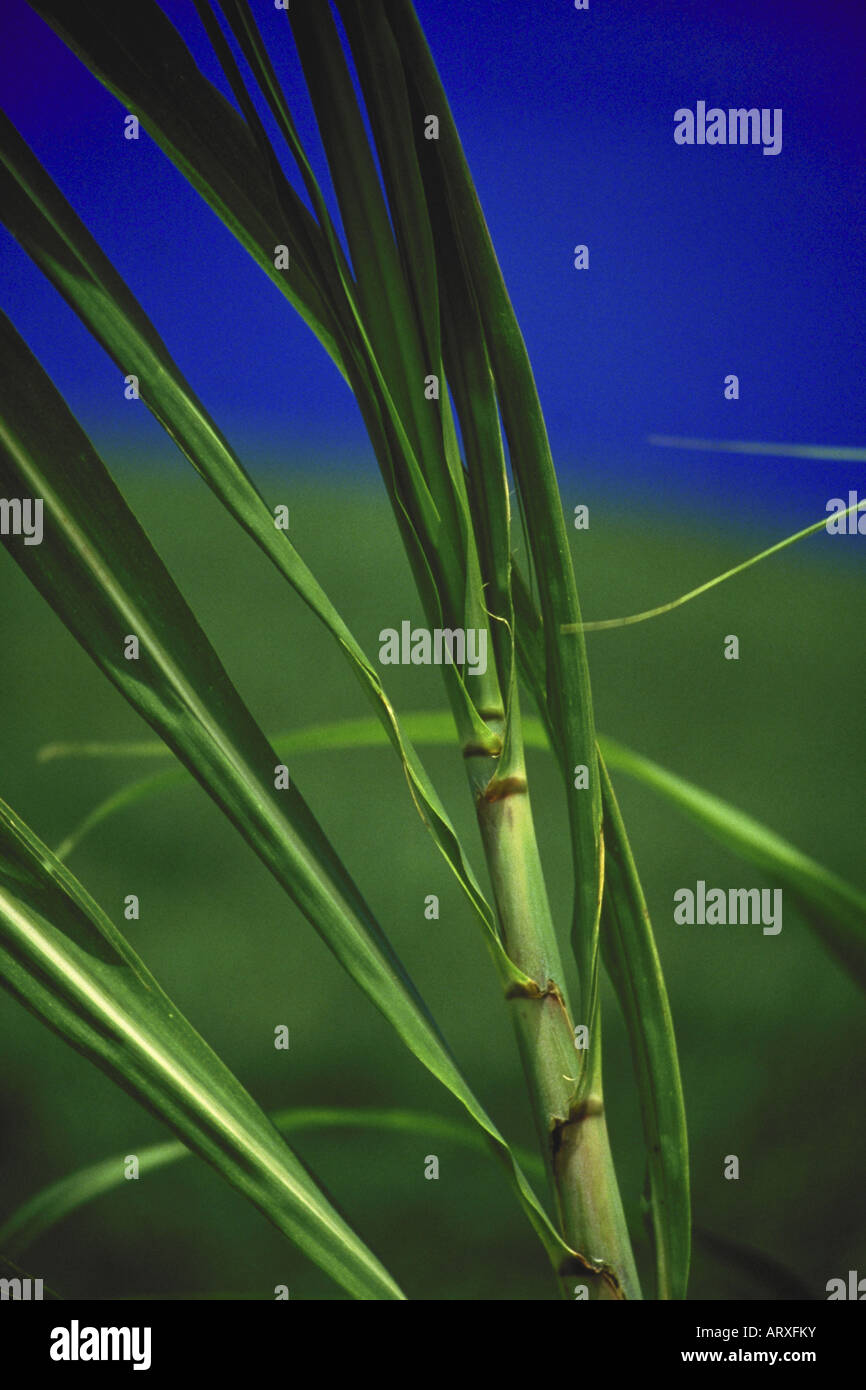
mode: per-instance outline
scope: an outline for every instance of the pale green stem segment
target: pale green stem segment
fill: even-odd
[[[633,1260],[609,1150],[602,1109],[598,1017],[599,928],[603,867],[601,808],[591,691],[584,642],[564,640],[560,627],[581,617],[557,480],[529,358],[506,289],[444,91],[413,7],[405,0],[390,0],[380,7],[388,17],[399,49],[418,131],[426,112],[438,115],[440,138],[426,145],[418,138],[419,161],[429,207],[448,210],[436,220],[437,244],[449,244],[454,252],[452,285],[463,283],[475,302],[482,339],[475,352],[475,382],[491,375],[539,587],[544,624],[546,689],[554,723],[569,766],[587,768],[587,788],[568,802],[575,884],[572,938],[577,956],[587,1048],[575,1050],[560,963],[548,950],[553,937],[530,815],[516,704],[516,678],[510,691],[504,771],[464,739],[464,756],[481,764],[469,768],[506,950],[513,961],[534,959],[541,968],[549,958],[557,973],[533,979],[534,993],[516,1012],[524,1063],[549,1156],[564,1226],[574,1247],[605,1268],[601,1287],[614,1296],[639,1296]],[[500,523],[498,545],[508,540]],[[504,621],[512,611],[509,595]]]
[[[503,978],[530,1096],[539,1140],[566,1242],[581,1252],[595,1271],[579,1277],[591,1299],[641,1298],[641,1293],[609,1144],[602,1097],[600,1047],[596,1048],[593,1074],[580,1086],[580,1057],[565,984],[565,978],[536,839],[525,766],[511,759],[507,777],[497,777],[496,760],[469,750],[466,759],[505,952],[524,978],[519,982]],[[592,1026],[600,1028],[599,1009]]]

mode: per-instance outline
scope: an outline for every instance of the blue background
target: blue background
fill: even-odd
[[[866,49],[866,5],[845,0],[820,5],[757,0],[593,0],[585,13],[566,0],[419,0],[417,8],[440,68],[533,361],[561,475],[634,505],[685,506],[733,523],[760,512],[803,524],[822,515],[826,499],[861,484],[864,466],[663,450],[648,443],[650,434],[863,446],[865,442],[862,327],[866,313],[863,53]],[[192,383],[247,461],[376,473],[354,401],[309,331],[149,139],[123,140],[123,111],[21,0],[3,0],[0,72],[5,108],[138,295]],[[143,407],[130,411],[116,369],[6,234],[0,241],[1,300],[99,444],[154,459],[167,443]],[[783,108],[783,149],[773,158],[756,147],[680,147],[673,142],[674,111],[703,99],[709,105]],[[255,7],[277,56],[306,138],[315,139],[285,17],[260,0]],[[164,4],[212,79],[222,85],[190,0]],[[740,376],[740,401],[725,401],[722,381],[730,371]],[[576,243],[590,246],[589,272],[572,268]]]

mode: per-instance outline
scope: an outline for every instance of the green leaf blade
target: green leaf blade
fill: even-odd
[[[283,530],[277,528],[270,510],[229,445],[179,371],[156,330],[96,242],[4,116],[0,112],[0,187],[7,224],[121,369],[134,364],[142,398],[233,517],[246,530],[337,641],[382,722],[402,764],[412,798],[435,841],[489,933],[493,931],[493,917],[447,815],[414,749],[405,737],[376,670]]]
[[[79,884],[11,810],[0,801],[0,980],[15,998],[166,1123],[352,1296],[364,1299],[403,1298],[395,1282],[319,1190],[315,1182],[244,1089],[189,1024]]]
[[[656,1260],[657,1298],[678,1300],[686,1298],[691,1249],[691,1210],[688,1145],[685,1109],[676,1042],[666,988],[644,896],[610,778],[600,756],[605,820],[605,881],[602,911],[602,951],[625,1017],[638,1092],[650,1180],[650,1202]]]
[[[409,1050],[457,1098],[485,1133],[556,1269],[573,1258],[532,1191],[507,1144],[468,1086],[429,1012],[379,924],[295,785],[275,790],[276,755],[235,690],[212,647],[80,427],[8,320],[0,315],[0,366],[10,385],[0,413],[0,486],[44,499],[48,523],[40,546],[16,546],[14,536],[3,539],[16,561],[127,701],[151,724],[226,815],[322,937],[346,971],[385,1016]],[[140,637],[141,663],[124,659],[124,643],[129,633]]]

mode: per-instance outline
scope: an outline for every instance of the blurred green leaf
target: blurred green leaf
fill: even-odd
[[[409,1110],[358,1108],[293,1107],[274,1112],[269,1118],[274,1127],[283,1135],[330,1129],[417,1134],[429,1139],[457,1144],[485,1154],[490,1150],[479,1130],[439,1115]],[[123,1156],[115,1156],[90,1165],[47,1186],[15,1210],[0,1226],[0,1247],[15,1255],[21,1252],[73,1211],[123,1184]],[[139,1174],[148,1174],[190,1156],[190,1149],[181,1143],[172,1142],[138,1148]],[[520,1162],[536,1178],[544,1178],[543,1165],[537,1155],[514,1148]]]
[[[795,1301],[813,1301],[816,1293],[796,1272],[792,1271],[771,1256],[750,1246],[695,1225],[694,1234],[695,1246],[715,1261],[724,1265],[737,1275],[737,1287],[742,1287],[743,1276],[770,1291],[774,1300]]]
[[[398,1299],[403,1296],[389,1274],[343,1220],[243,1087],[188,1023],[84,889],[8,806],[0,801],[0,978],[10,994],[165,1122],[340,1285],[357,1298]]]
[[[866,462],[866,448],[854,447],[719,440],[657,435],[648,436],[648,442],[654,445],[706,452],[723,452],[780,457],[797,457],[829,461]]]
[[[17,1256],[75,1211],[122,1185],[124,1156],[119,1154],[92,1164],[46,1186],[20,1205],[0,1226],[0,1247]],[[410,1134],[457,1144],[483,1154],[488,1149],[478,1130],[436,1114],[405,1109],[287,1108],[270,1114],[269,1120],[283,1136],[315,1131],[339,1130]],[[695,1225],[694,1243],[710,1257],[768,1288],[777,1299],[808,1299],[813,1296],[806,1282],[767,1254]],[[138,1148],[139,1173],[149,1174],[191,1156],[191,1150],[181,1143],[175,1141]],[[515,1153],[524,1169],[535,1178],[543,1178],[543,1164],[536,1154],[515,1148]],[[10,1272],[21,1272],[6,1260]],[[221,1295],[210,1293],[201,1297],[215,1298]]]
[[[37,1277],[21,1267],[0,1253],[0,1270],[3,1278],[12,1278],[29,1279],[33,1283],[37,1283]],[[54,1301],[61,1300],[61,1295],[41,1280],[43,1288],[42,1297],[45,1301]]]
[[[661,795],[736,854],[755,865],[789,892],[811,927],[862,988],[866,989],[866,895],[802,852],[753,817],[615,741],[605,738],[599,741],[608,765],[633,776]]]
[[[638,779],[696,821],[729,848],[787,886],[811,927],[862,987],[866,988],[866,894],[818,863],[751,816],[689,782],[607,736],[599,735],[598,746],[609,767]],[[309,751],[385,745],[386,738],[380,726],[369,718],[311,726],[273,738],[274,748],[285,756]],[[99,804],[65,842],[74,845],[90,829],[122,806],[184,782],[185,774],[178,770],[129,784]],[[168,750],[155,741],[122,744],[74,743],[49,745],[40,756],[58,757],[151,757]],[[453,728],[446,712],[408,713],[402,722],[408,736],[421,745],[452,746]],[[529,748],[550,749],[549,737],[540,719],[524,718],[524,739]]]

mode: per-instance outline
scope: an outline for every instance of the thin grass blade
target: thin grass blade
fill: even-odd
[[[676,609],[801,540],[826,529],[829,523],[826,517],[787,537],[694,589],[667,603],[645,611],[622,618],[584,622],[581,625],[583,632],[605,630],[632,625],[663,615]],[[836,521],[855,512],[866,511],[866,500],[856,502],[843,510],[834,513],[832,520]]]
[[[370,343],[369,362],[377,367],[377,391],[387,402],[389,431],[398,421],[406,441],[396,439],[390,462],[393,478],[390,490],[412,521],[423,551],[423,562],[434,578],[433,590],[423,587],[428,615],[444,614],[445,626],[487,629],[488,620],[455,434],[424,388],[430,374],[439,372],[439,362],[424,358],[428,330],[418,322],[412,290],[394,238],[388,208],[368,140],[339,33],[329,8],[310,0],[298,0],[288,13],[340,207],[356,281],[360,312]],[[494,664],[489,663],[468,691],[456,667],[445,667],[446,682],[464,743],[491,744],[492,736],[475,710],[502,708]],[[416,516],[418,493],[428,489],[439,521],[435,533]],[[373,10],[365,8],[357,56],[368,72],[366,27],[377,19]],[[380,126],[387,118],[375,100],[376,84],[371,90],[371,106]],[[416,214],[426,220],[426,208],[415,198]],[[398,135],[382,146],[393,156]],[[404,203],[418,183],[401,193]],[[398,94],[388,88],[390,109]],[[423,476],[415,474],[415,459]]]
[[[648,1164],[656,1269],[656,1296],[661,1299],[685,1299],[690,1261],[691,1212],[688,1145],[684,1101],[671,1013],[649,915],[625,829],[604,759],[600,756],[605,822],[606,864],[602,919],[602,951],[626,1021],[639,1099]]]
[[[409,1134],[440,1142],[457,1144],[474,1151],[488,1155],[488,1147],[479,1131],[440,1115],[410,1110],[353,1108],[295,1107],[274,1112],[269,1118],[275,1129],[282,1135],[328,1130],[369,1131],[385,1134]],[[45,1187],[13,1211],[0,1226],[0,1247],[13,1256],[19,1255],[71,1213],[123,1185],[123,1155],[118,1155],[87,1166]],[[139,1174],[148,1175],[191,1156],[191,1150],[177,1141],[138,1148]],[[515,1148],[515,1153],[523,1167],[536,1178],[543,1178],[543,1165],[536,1154]]]

